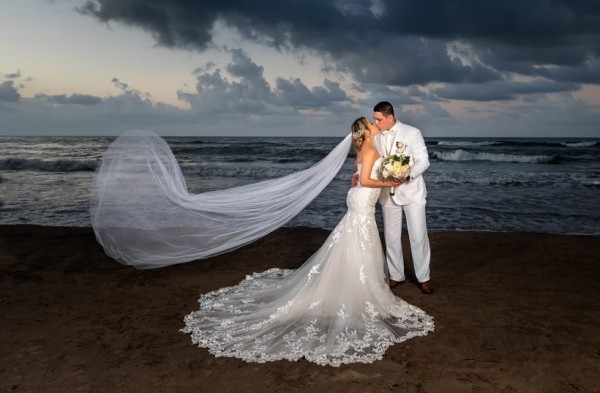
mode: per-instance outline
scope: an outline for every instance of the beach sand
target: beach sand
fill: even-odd
[[[236,251],[213,258],[161,269],[141,271],[122,265],[106,256],[89,228],[63,228],[28,226],[0,226],[0,325],[0,392],[418,392],[600,392],[600,243],[598,237],[519,233],[489,233],[449,232],[431,234],[434,295],[422,295],[412,281],[394,288],[394,293],[435,317],[436,332],[390,347],[381,362],[347,365],[338,368],[317,366],[304,360],[296,362],[247,363],[234,358],[216,358],[205,349],[191,345],[190,335],[180,333],[184,316],[197,308],[197,298],[203,293],[239,282],[248,274],[273,267],[296,268],[323,243],[329,232],[304,228],[285,228]]]

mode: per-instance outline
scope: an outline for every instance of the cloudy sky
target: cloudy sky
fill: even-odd
[[[0,0],[0,135],[115,135],[132,128],[151,129],[163,135],[255,135],[342,136],[348,133],[351,121],[362,115],[371,116],[373,104],[383,99],[394,103],[398,119],[421,128],[425,136],[537,136],[600,137],[600,1],[543,0],[225,0]]]

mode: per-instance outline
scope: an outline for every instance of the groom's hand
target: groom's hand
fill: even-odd
[[[359,175],[357,174],[355,174],[352,179],[351,186],[354,187],[358,184],[359,179]]]
[[[408,182],[412,179],[411,178],[409,175],[408,177],[400,179],[399,182],[398,186]],[[397,187],[396,185],[395,187]]]

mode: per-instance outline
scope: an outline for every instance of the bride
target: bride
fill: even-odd
[[[374,214],[381,187],[399,186],[396,182],[376,180],[380,159],[372,141],[379,129],[367,119],[362,116],[352,124],[352,138],[357,152],[356,167],[359,174],[359,184],[348,192],[347,201],[348,211],[319,250],[296,270],[271,269],[261,273],[254,273],[235,286],[224,288],[202,295],[199,301],[199,309],[186,316],[183,332],[190,333],[193,343],[206,348],[216,356],[236,357],[249,362],[263,362],[285,359],[294,361],[303,358],[321,365],[337,366],[354,362],[370,363],[381,358],[389,346],[416,336],[422,336],[434,330],[433,318],[420,309],[395,296],[389,289],[384,271],[384,256]]]

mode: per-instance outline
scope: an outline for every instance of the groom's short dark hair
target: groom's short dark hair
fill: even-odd
[[[394,110],[392,104],[386,101],[382,101],[375,105],[373,112],[380,112],[383,116],[387,116],[391,115],[395,117]]]

